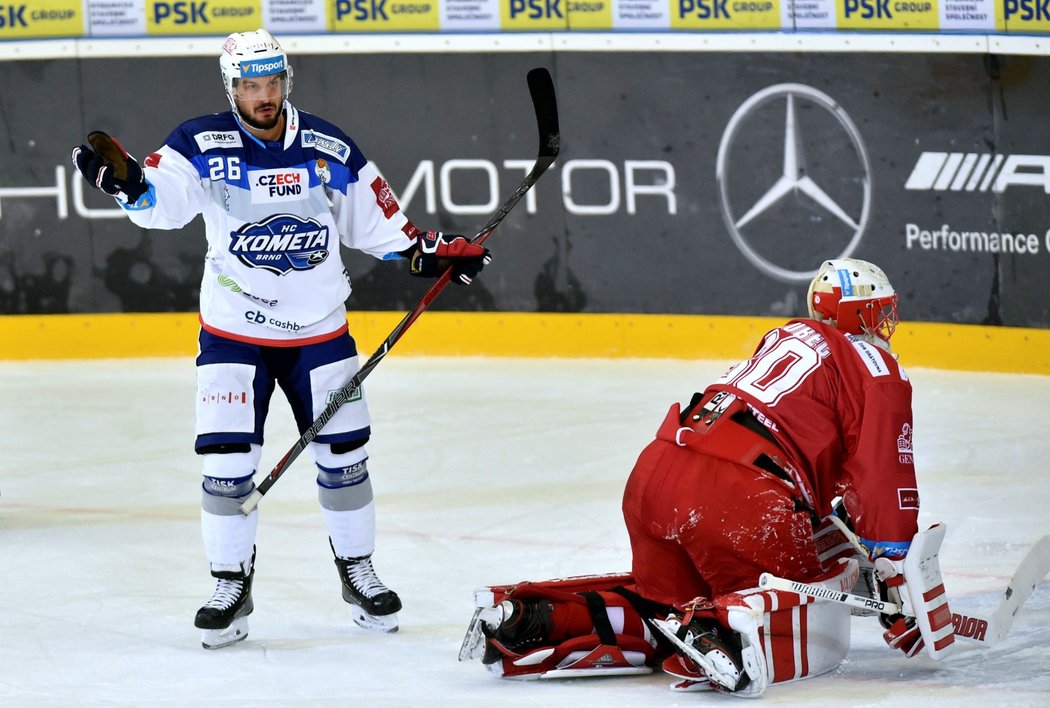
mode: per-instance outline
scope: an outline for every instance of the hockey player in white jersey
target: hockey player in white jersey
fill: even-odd
[[[411,274],[435,278],[451,265],[454,282],[469,284],[489,259],[488,251],[460,236],[418,230],[401,211],[388,186],[353,141],[336,126],[294,107],[288,100],[294,76],[285,51],[267,31],[231,34],[224,42],[219,62],[224,89],[232,110],[184,121],[141,166],[111,137],[97,130],[73,152],[73,163],[91,185],[115,197],[135,224],[150,229],[179,229],[202,213],[208,242],[201,288],[195,450],[203,459],[202,529],[205,553],[217,585],[212,598],[195,615],[205,648],[218,648],[245,639],[251,612],[258,510],[242,515],[239,505],[253,491],[271,393],[280,385],[303,432],[326,406],[329,393],[341,388],[360,367],[355,342],[348,330],[344,303],[352,289],[339,253],[340,243],[382,259],[411,259]],[[365,446],[370,434],[370,417],[363,393],[340,409],[308,448],[316,465],[319,497],[343,591],[355,622],[369,630],[395,632],[401,599],[379,580],[371,563],[375,537],[375,512]]]

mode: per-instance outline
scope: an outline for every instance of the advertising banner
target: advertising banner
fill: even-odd
[[[613,23],[616,28],[637,30],[646,29],[664,29],[670,27],[670,3],[666,0],[613,0]]]
[[[85,18],[83,0],[22,0],[22,1],[0,3],[0,40],[72,36],[82,36],[85,32]]]
[[[263,0],[262,6],[263,14],[263,20],[262,25],[275,34],[324,32],[329,29],[326,7],[328,0]]]
[[[939,0],[840,0],[837,28],[855,30],[937,30],[939,26]]]
[[[677,29],[701,30],[706,29],[728,30],[732,29],[765,30],[781,28],[780,0],[670,0],[672,6],[671,27]]]
[[[1045,34],[1050,31],[1050,11],[1042,0],[34,0],[0,4],[0,40],[54,37],[218,36],[263,26],[275,33],[484,32],[640,31],[847,31]]]
[[[995,0],[939,0],[939,29],[945,31],[976,31],[991,32],[1002,31],[1005,27],[1005,21],[997,21]]]
[[[489,32],[500,28],[501,21],[499,0],[445,0],[441,4],[441,11],[440,26],[443,30],[458,31],[482,31]]]
[[[568,29],[568,23],[566,5],[570,0],[501,0],[500,4],[502,28],[506,30],[523,31],[554,31]]]
[[[614,27],[613,16],[613,4],[611,0],[567,0],[567,29],[592,30],[609,30]]]
[[[604,52],[295,56],[293,103],[346,129],[386,178],[396,199],[419,227],[472,234],[518,184],[536,156],[535,129],[524,76],[534,65],[551,67],[559,96],[563,148],[556,163],[488,240],[496,259],[470,288],[450,288],[435,308],[501,311],[787,315],[803,313],[806,285],[822,259],[852,255],[881,264],[900,291],[905,320],[1050,328],[1050,299],[1045,286],[1050,260],[1050,128],[1041,109],[1050,77],[1050,58],[1022,56],[608,51]],[[0,313],[195,311],[205,245],[200,218],[178,231],[144,231],[133,226],[110,199],[89,188],[69,164],[69,151],[91,129],[105,129],[141,160],[184,119],[225,109],[213,58],[16,61],[0,80],[0,193]],[[403,263],[384,262],[352,250],[345,254],[354,287],[351,309],[407,310],[429,284],[408,276]]]
[[[87,4],[88,18],[88,35],[94,37],[117,37],[140,36],[146,34],[147,28],[145,3],[132,0],[88,0]]]
[[[782,16],[781,27],[807,30],[827,30],[836,28],[837,22],[836,0],[782,0],[781,5]]]
[[[440,29],[440,14],[438,0],[335,0],[331,29],[337,32],[383,32],[436,31]]]
[[[261,0],[146,0],[147,33],[158,35],[192,35],[213,34],[222,35],[257,27],[262,25]]]

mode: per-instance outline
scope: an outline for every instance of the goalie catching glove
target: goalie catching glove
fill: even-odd
[[[134,158],[130,156],[116,140],[102,131],[93,131],[88,136],[89,145],[81,145],[73,149],[72,156],[73,164],[91,186],[124,202],[129,205],[134,205],[149,190],[149,186],[145,181],[141,167]]]
[[[416,248],[409,254],[411,275],[428,278],[438,278],[450,265],[452,269],[451,282],[469,285],[485,265],[492,261],[488,248],[472,243],[464,236],[431,231],[418,233]]]

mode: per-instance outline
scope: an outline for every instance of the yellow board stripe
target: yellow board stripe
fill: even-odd
[[[783,322],[782,318],[688,315],[429,312],[416,321],[394,350],[400,356],[592,357],[611,358],[739,359],[750,355],[764,331]],[[0,359],[13,360],[191,356],[195,353],[198,322],[196,313],[152,313],[148,314],[29,315],[0,316]],[[1050,375],[1050,330],[929,323],[902,323],[894,337],[894,347],[905,366]],[[369,356],[404,316],[401,312],[360,312],[349,315],[350,326],[363,356]]]

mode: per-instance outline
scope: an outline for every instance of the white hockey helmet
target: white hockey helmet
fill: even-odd
[[[873,264],[859,259],[843,258],[824,262],[810,285],[807,297],[810,317],[821,322],[827,322],[843,332],[875,338],[888,342],[898,324],[898,295],[884,272]]]
[[[226,95],[235,111],[235,89],[241,79],[278,75],[282,76],[282,101],[286,100],[291,90],[293,72],[286,53],[276,39],[265,29],[259,29],[253,32],[232,33],[225,40],[219,62]]]

